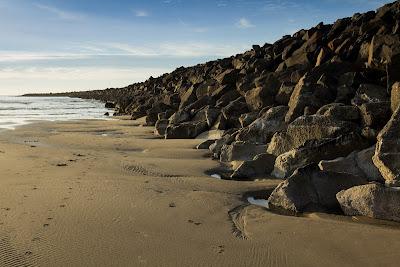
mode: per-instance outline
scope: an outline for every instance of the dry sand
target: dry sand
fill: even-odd
[[[200,140],[161,140],[153,137],[150,128],[135,126],[135,121],[89,121],[54,123],[39,123],[0,133],[0,266],[280,266],[398,266],[398,255],[400,248],[400,227],[396,224],[373,221],[359,223],[365,219],[327,216],[312,214],[302,217],[290,217],[272,213],[263,208],[247,204],[243,197],[249,191],[270,192],[279,181],[239,182],[219,180],[206,175],[205,170],[218,167],[218,163],[204,156],[207,152],[192,149]]]

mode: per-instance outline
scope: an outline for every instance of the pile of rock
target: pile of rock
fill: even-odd
[[[199,148],[210,150],[214,158],[232,165],[231,179],[252,179],[258,177],[272,177],[286,179],[272,194],[269,199],[271,207],[297,212],[316,210],[335,210],[341,207],[346,214],[358,214],[387,219],[398,219],[399,191],[379,185],[398,186],[400,178],[400,20],[400,2],[396,1],[377,10],[338,20],[332,25],[320,24],[308,30],[302,30],[290,36],[285,36],[273,44],[254,45],[252,49],[242,54],[186,68],[181,67],[170,73],[124,88],[72,93],[68,96],[97,99],[115,103],[119,113],[130,114],[133,119],[146,116],[147,126],[155,126],[155,133],[167,139],[207,137]]]

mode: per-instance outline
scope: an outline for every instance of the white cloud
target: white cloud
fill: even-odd
[[[64,20],[74,21],[78,21],[83,19],[84,17],[82,14],[66,11],[55,7],[46,5],[39,4],[35,4],[33,5],[40,9],[48,12],[53,14],[57,16],[57,18]]]
[[[149,15],[149,13],[147,11],[143,10],[135,10],[134,12],[136,17],[148,17]]]
[[[252,24],[248,19],[244,18],[240,18],[236,24],[235,24],[237,28],[245,29],[254,27],[256,26]]]

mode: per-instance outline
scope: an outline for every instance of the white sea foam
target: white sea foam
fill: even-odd
[[[64,97],[29,97],[7,96],[0,96],[0,129],[13,129],[18,126],[30,123],[36,121],[61,121],[85,119],[107,119],[104,115],[105,112],[110,112],[110,110],[104,108],[104,104],[98,101]]]

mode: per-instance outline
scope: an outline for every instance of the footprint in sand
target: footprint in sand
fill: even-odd
[[[197,226],[201,225],[203,223],[199,222],[196,222],[190,219],[189,218],[188,223],[189,223],[193,224]]]
[[[169,174],[164,173],[152,170],[140,165],[123,165],[122,168],[123,170],[132,174],[135,175],[150,176],[168,178],[179,177],[183,177],[181,175]]]
[[[55,166],[60,167],[64,167],[69,166],[67,164],[63,163],[59,163]]]
[[[225,251],[225,246],[223,245],[219,245],[217,246],[213,246],[214,253],[215,252],[219,254],[223,254]]]

